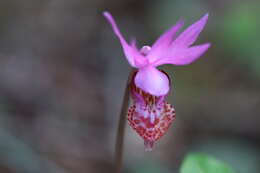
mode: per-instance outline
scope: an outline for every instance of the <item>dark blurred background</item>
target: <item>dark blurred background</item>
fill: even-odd
[[[260,167],[260,64],[260,19],[260,2],[256,0],[145,0],[44,0],[0,0],[0,7],[0,173],[97,173],[113,171],[113,158],[117,124],[124,88],[130,68],[124,56],[120,45],[111,28],[102,15],[102,11],[107,10],[114,16],[123,34],[128,40],[133,36],[137,38],[139,47],[152,44],[154,40],[181,17],[185,19],[186,27],[194,22],[209,11],[209,20],[197,43],[211,42],[212,46],[203,57],[191,65],[179,67],[167,65],[162,67],[172,78],[173,89],[168,99],[176,108],[177,118],[166,135],[156,145],[153,152],[144,152],[143,140],[127,125],[125,142],[124,171],[130,173],[177,173],[184,157],[188,152],[197,151],[208,153],[231,165],[237,173],[260,173]]]

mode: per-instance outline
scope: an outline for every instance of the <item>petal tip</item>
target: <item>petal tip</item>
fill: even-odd
[[[108,17],[112,15],[107,11],[103,11],[102,15],[103,13],[103,16]]]
[[[210,43],[204,43],[205,51],[209,48],[210,48],[212,44]]]
[[[184,19],[182,18],[180,18],[177,23],[178,24],[182,26],[184,25]]]
[[[203,29],[207,22],[208,21],[209,13],[207,13],[201,17],[197,22],[198,26],[202,27],[201,28],[201,31]]]
[[[201,20],[205,21],[206,22],[207,22],[209,15],[209,13],[206,13],[202,18]]]
[[[102,13],[105,18],[110,22],[108,23],[112,23],[111,24],[114,23],[114,20],[110,12],[106,11],[105,11]],[[113,24],[113,25],[114,25],[115,24]]]

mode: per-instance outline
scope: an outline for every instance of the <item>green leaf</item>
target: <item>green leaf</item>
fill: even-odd
[[[181,167],[181,169],[180,173],[234,173],[234,171],[226,164],[212,157],[205,155],[207,154],[196,153],[192,153],[194,154],[189,154],[185,159]]]

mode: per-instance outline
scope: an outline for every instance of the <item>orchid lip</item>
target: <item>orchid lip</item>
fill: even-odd
[[[152,95],[137,87],[134,81],[134,78],[137,72],[134,72],[130,81],[130,88],[131,94],[133,101],[133,105],[129,108],[127,117],[129,125],[143,138],[145,147],[145,151],[151,151],[155,142],[161,138],[167,131],[169,127],[175,118],[175,109],[170,104],[165,101],[165,96],[158,96]]]
[[[150,65],[138,69],[138,70],[134,78],[136,86],[148,93],[155,96],[162,96],[167,95],[170,89],[170,82],[169,77],[166,73],[161,71]]]

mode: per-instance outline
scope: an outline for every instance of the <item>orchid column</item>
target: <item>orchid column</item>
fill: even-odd
[[[151,150],[155,141],[161,138],[166,133],[168,128],[175,118],[175,110],[165,99],[170,90],[170,77],[163,71],[158,70],[156,67],[165,64],[182,65],[186,65],[191,63],[201,56],[210,46],[209,43],[193,46],[191,46],[195,41],[207,22],[208,14],[204,15],[202,18],[182,32],[178,37],[175,37],[176,32],[180,30],[183,25],[183,21],[179,21],[161,36],[158,39],[152,46],[143,46],[140,50],[137,48],[134,39],[129,45],[120,32],[113,18],[109,12],[104,12],[103,14],[111,25],[122,46],[125,56],[131,66],[136,69],[133,74],[130,80],[130,90],[133,101],[134,104],[129,108],[127,116],[130,126],[143,138],[146,150]]]

